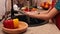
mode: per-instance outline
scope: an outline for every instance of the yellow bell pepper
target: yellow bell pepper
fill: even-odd
[[[19,27],[19,21],[16,17],[16,19],[13,19],[14,26],[15,28]]]

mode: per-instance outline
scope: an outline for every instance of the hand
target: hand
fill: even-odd
[[[39,13],[37,12],[25,12],[23,13],[27,16],[31,16],[36,15]]]
[[[49,12],[47,11],[44,11],[40,12],[40,14],[47,14]]]

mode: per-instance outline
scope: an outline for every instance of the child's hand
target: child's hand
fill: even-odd
[[[39,13],[37,12],[25,12],[23,13],[27,16],[31,16],[36,15]]]

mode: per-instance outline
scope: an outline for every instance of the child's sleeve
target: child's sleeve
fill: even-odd
[[[58,1],[55,6],[56,9],[59,10],[60,10],[60,0],[58,0]]]

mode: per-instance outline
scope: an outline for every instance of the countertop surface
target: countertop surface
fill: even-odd
[[[46,24],[39,26],[41,25],[33,27],[28,27],[27,31],[24,33],[22,34],[60,34],[60,30],[57,28],[55,24],[50,21],[50,22]],[[2,23],[0,23],[0,34],[4,34],[2,31],[2,25],[1,27]]]
[[[33,27],[28,27],[27,31],[24,33],[22,34],[60,34],[60,31],[57,27],[53,22],[52,23],[50,19],[49,22],[43,25],[41,25]],[[2,32],[2,25],[1,27],[2,23],[1,21],[0,24],[0,34],[6,34]],[[40,11],[41,11],[41,10],[40,9]],[[42,11],[42,13],[43,13],[43,12]]]

